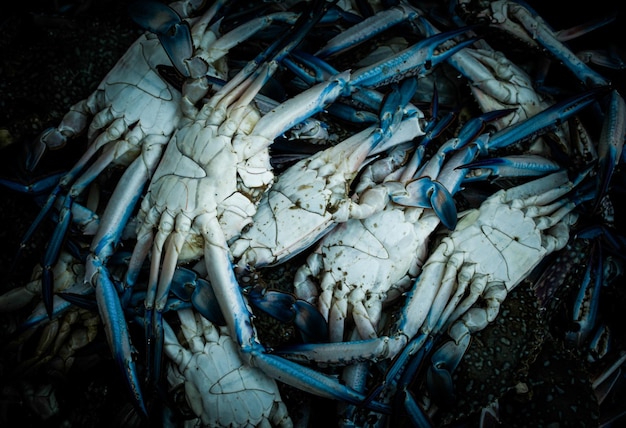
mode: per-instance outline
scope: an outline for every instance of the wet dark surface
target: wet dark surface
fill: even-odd
[[[64,149],[48,154],[36,174],[24,170],[25,146],[35,139],[44,128],[56,125],[71,105],[89,95],[107,72],[141,32],[126,15],[126,1],[114,0],[99,2],[54,2],[41,0],[15,4],[17,11],[4,15],[0,24],[3,36],[0,41],[0,49],[3,59],[0,65],[0,177],[31,183],[43,175],[68,168],[82,151],[87,141],[81,137]],[[32,354],[37,338],[31,338],[25,345],[4,347],[0,356],[0,426],[70,427],[142,426],[130,403],[128,394],[110,357],[104,336],[101,330],[93,343],[80,351],[70,372],[64,373],[45,367],[30,373],[21,373],[14,363]],[[24,285],[30,277],[33,267],[39,262],[53,226],[46,221],[23,250],[19,261],[14,259],[21,240],[39,211],[31,195],[22,195],[0,186],[0,279],[0,293]],[[548,390],[553,383],[575,378],[577,382],[587,374],[587,369],[580,356],[565,349],[559,340],[552,337],[533,350],[533,358],[522,362],[523,380],[529,384],[545,386]],[[569,1],[537,3],[536,9],[557,29],[602,16],[614,8],[613,2],[599,1],[586,11],[573,10]],[[624,18],[622,13],[617,23],[573,43],[579,49],[602,46],[613,48],[625,58],[623,49]],[[543,426],[544,422],[526,423],[526,411],[537,417],[545,410],[534,407],[542,403],[540,386],[535,386],[535,397],[513,397],[506,408],[507,416],[519,426]],[[35,390],[53,384],[59,411],[56,415],[42,420],[43,412],[28,402],[29,388]],[[28,314],[20,312],[16,315],[0,315],[0,340],[7,344],[16,338],[15,330],[21,318]],[[598,408],[588,393],[589,383],[575,383],[576,400],[588,398],[587,427],[598,421]],[[605,304],[606,318],[619,325],[618,311],[623,310],[624,295],[623,290],[608,292],[610,304]],[[619,90],[625,87],[624,71],[603,71]],[[301,396],[285,388],[283,393],[293,412],[300,404]],[[323,401],[315,408],[327,413],[333,404]],[[614,408],[619,406],[620,394],[612,397]],[[514,44],[517,55],[523,55],[523,48]],[[571,421],[586,420],[575,413]],[[551,370],[550,365],[572,371]],[[280,336],[294,334],[288,331],[276,334]],[[562,11],[553,15],[549,9]],[[55,407],[44,404],[40,409]],[[557,403],[566,407],[572,403]],[[561,426],[576,426],[574,422]]]

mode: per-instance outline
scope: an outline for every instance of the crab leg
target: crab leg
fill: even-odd
[[[107,261],[114,251],[118,243],[124,228],[134,210],[146,183],[156,167],[161,155],[162,145],[144,146],[143,155],[138,158],[128,167],[120,181],[124,186],[118,185],[115,190],[110,202],[101,218],[100,228],[92,243],[90,253],[86,262],[85,283],[92,284],[95,288],[99,312],[103,320],[108,341],[116,361],[125,378],[136,405],[145,415],[146,411],[134,362],[131,355],[131,346],[125,318],[118,294],[117,288],[113,283],[106,267]]]

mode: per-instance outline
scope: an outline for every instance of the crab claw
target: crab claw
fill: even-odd
[[[467,32],[470,27],[466,27],[435,35],[425,39],[389,58],[363,68],[353,74],[352,84],[356,86],[379,87],[395,82],[410,76],[419,76],[427,74],[432,68],[438,65],[460,50],[475,42],[476,38],[471,38],[458,43],[451,47],[443,50],[443,46],[458,36]]]
[[[435,401],[442,405],[450,405],[454,403],[454,389],[452,379],[452,374],[460,362],[469,345],[471,336],[470,334],[466,334],[460,339],[458,343],[454,341],[449,341],[435,351],[431,358],[431,364],[428,369],[427,374],[427,385]]]
[[[592,249],[583,278],[581,286],[572,309],[572,320],[573,328],[565,333],[567,340],[580,347],[586,342],[596,326],[597,315],[599,307],[600,293],[602,287],[604,266],[601,248],[601,245],[595,245]]]
[[[396,5],[396,6],[379,12],[371,16],[352,26],[331,39],[321,48],[314,55],[324,58],[338,54],[343,52],[366,41],[388,29],[402,22],[413,20],[418,16],[418,11],[409,5]]]
[[[526,141],[562,123],[574,115],[587,106],[595,102],[600,95],[607,91],[607,87],[596,87],[560,102],[550,107],[543,112],[501,130],[491,135],[486,146],[490,149],[494,149],[504,147],[511,143],[511,141],[518,142]]]
[[[42,282],[42,298],[48,314],[52,319],[53,307],[54,276],[52,270],[54,265],[59,258],[59,254],[72,218],[71,213],[71,201],[65,204],[60,213],[58,224],[52,236],[43,261]]]
[[[405,190],[400,192],[390,192],[390,196],[393,202],[400,205],[425,208],[432,208],[446,228],[453,230],[456,226],[457,220],[457,213],[455,204],[452,196],[448,190],[440,183],[427,177],[422,177],[408,183],[405,187]]]
[[[177,268],[174,272],[169,290],[179,299],[183,302],[190,303],[196,311],[213,324],[223,326],[226,322],[212,287],[209,282],[201,278],[193,270],[182,268]],[[149,353],[153,374],[157,379],[161,374],[164,338],[163,327],[163,315],[169,308],[172,299],[165,296],[164,302],[159,305],[159,310],[153,311],[154,322],[150,315],[144,317],[146,326],[150,329],[147,337]]]
[[[305,342],[328,342],[329,333],[327,321],[313,305],[301,299],[296,298],[293,294],[276,290],[268,290],[260,286],[255,286],[250,289],[247,294],[248,300],[253,306],[263,311],[282,322],[294,322],[296,326],[301,333]]]
[[[141,27],[146,30],[156,34],[167,55],[178,72],[184,76],[189,78],[189,73],[186,61],[193,55],[193,47],[190,28],[188,23],[182,19],[172,8],[161,3],[146,1],[141,1],[132,3],[128,6],[129,13],[132,19]]]
[[[48,149],[62,147],[66,142],[66,138],[53,127],[47,129],[37,138],[28,144],[28,147],[26,157],[26,169],[30,172],[34,171],[43,156]]]
[[[193,306],[201,315],[212,323],[216,325],[222,326],[226,324],[224,317],[220,308],[213,290],[209,282],[199,277],[197,273],[192,270],[180,267],[177,267],[174,273],[171,286],[171,290],[174,295],[183,301],[190,302]]]
[[[456,227],[457,219],[457,212],[452,194],[446,186],[434,179],[439,173],[446,156],[450,152],[464,148],[473,141],[485,128],[488,122],[504,116],[510,113],[509,109],[488,112],[467,122],[456,138],[449,140],[440,147],[438,151],[424,168],[416,174],[418,178],[409,182],[406,186],[397,189],[391,188],[393,184],[388,184],[391,190],[390,195],[393,202],[401,205],[433,209],[445,227],[452,230]]]
[[[395,129],[402,119],[404,107],[408,104],[415,93],[417,88],[417,79],[413,78],[408,78],[401,83],[398,88],[394,88],[385,98],[381,107],[380,116],[380,127],[385,135],[391,136],[390,129]]]
[[[141,390],[136,368],[132,355],[132,347],[124,313],[121,306],[117,290],[106,269],[98,260],[90,256],[89,258],[95,273],[93,277],[100,315],[106,327],[105,331],[108,342],[112,349],[112,353],[120,370],[124,375],[125,382],[133,398],[134,404],[143,414],[148,415]]]
[[[411,391],[405,389],[404,396],[403,405],[414,426],[421,427],[428,427],[432,426],[432,422],[428,418],[423,410],[420,408],[414,395]]]
[[[612,49],[607,50],[586,50],[577,52],[576,54],[579,59],[585,63],[589,63],[613,70],[622,70],[626,69],[626,64],[622,58]]]
[[[483,180],[491,178],[506,177],[538,176],[557,171],[562,167],[555,162],[538,155],[512,155],[507,157],[481,159],[456,167],[459,169],[468,169],[472,170],[471,174],[466,177],[465,182]]]
[[[158,2],[148,1],[137,1],[128,5],[128,12],[132,20],[144,29],[156,34],[165,34],[172,30],[178,25],[183,22],[179,14],[167,5]]]
[[[626,134],[626,105],[623,99],[617,91],[613,90],[610,95],[609,106],[603,125],[598,147],[599,169],[598,190],[596,200],[596,208],[604,195],[607,189],[613,174],[614,168],[620,159]]]

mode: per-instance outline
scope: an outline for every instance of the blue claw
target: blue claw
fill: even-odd
[[[453,197],[449,191],[440,183],[427,177],[421,177],[406,184],[406,192],[396,193],[390,193],[391,200],[400,205],[425,208],[432,208],[445,226],[452,231],[456,227],[457,219],[457,212]]]
[[[483,114],[475,118],[470,119],[463,127],[459,133],[458,138],[463,141],[471,141],[473,140],[485,131],[488,123],[504,117],[516,111],[515,108],[508,109],[494,110]]]
[[[489,112],[483,114],[466,122],[456,138],[450,139],[440,147],[429,163],[419,174],[430,176],[436,176],[437,174],[433,173],[432,169],[439,171],[447,155],[452,152],[466,147],[477,139],[485,129],[489,122],[505,116],[511,112],[511,109],[504,109],[502,110],[496,110]]]
[[[119,368],[124,375],[125,380],[128,387],[134,400],[134,403],[143,414],[147,416],[147,412],[139,385],[140,385],[135,365],[131,355],[132,351],[129,335],[123,310],[121,306],[117,290],[115,286],[111,280],[105,267],[101,265],[99,261],[92,259],[93,265],[96,269],[94,280],[96,293],[100,315],[107,328],[105,330],[109,345],[112,349],[115,360]]]
[[[396,374],[398,392],[394,400],[397,408],[402,407],[409,417],[414,427],[431,428],[433,425],[429,418],[418,404],[413,394],[408,388],[413,382],[428,353],[432,350],[433,341],[431,336],[415,353],[409,352],[403,352],[394,363],[389,371],[392,372],[397,368],[403,367],[404,368],[401,372]],[[418,336],[417,345],[422,341],[424,336]],[[387,374],[386,379],[391,379]]]
[[[381,11],[354,25],[329,41],[326,45],[316,52],[316,56],[323,58],[340,53],[365,41],[402,22],[413,20],[418,16],[418,11],[410,7],[399,6],[391,9]]]
[[[431,360],[431,364],[428,368],[426,379],[427,379],[427,384],[434,400],[439,404],[448,406],[454,403],[455,399],[452,378],[452,374],[460,362],[470,342],[471,334],[467,334],[461,338],[459,344],[453,341],[449,341],[445,343],[433,353]]]
[[[416,90],[417,81],[413,79],[404,79],[403,88],[392,92],[385,97],[378,91],[362,86],[357,86],[351,77],[343,91],[344,96],[350,95],[350,103],[354,104],[361,108],[366,108],[372,111],[381,111],[380,115],[376,116],[368,111],[360,111],[342,104],[334,103],[327,108],[328,112],[342,119],[357,123],[371,123],[381,121],[381,129],[386,130],[393,126],[391,120],[400,121],[399,116],[393,114],[399,105],[404,106],[410,101]],[[293,53],[292,57],[305,66],[306,70],[288,58],[284,59],[284,64],[309,85],[327,80],[339,74],[337,70],[322,60],[309,54],[303,53]],[[403,80],[402,76],[397,80]]]
[[[141,27],[146,30],[156,34],[167,55],[178,72],[184,76],[189,78],[189,72],[187,67],[185,61],[191,57],[193,53],[193,47],[189,25],[171,8],[161,3],[148,1],[140,1],[129,4],[128,8],[131,18]]]
[[[305,52],[292,52],[291,57],[283,59],[283,64],[301,79],[308,87],[328,80],[341,73],[329,64],[318,58]],[[355,87],[350,79],[342,94],[345,96],[350,96],[349,101],[361,108],[366,108],[372,111],[379,111],[384,98],[380,92],[363,86]],[[355,113],[349,111],[344,107],[335,107],[336,103],[329,106],[328,111],[340,118],[358,123],[365,122],[358,117],[354,120],[351,116]],[[356,114],[367,114],[366,121],[373,117],[366,112],[359,112]],[[379,121],[377,116],[374,121]]]
[[[282,322],[286,323],[293,322],[301,333],[305,342],[328,342],[329,338],[328,325],[325,319],[321,314],[314,306],[303,300],[296,298],[293,294],[276,290],[268,290],[260,286],[257,286],[250,289],[247,294],[248,300],[253,306],[263,311]]]
[[[311,86],[326,80],[340,72],[323,60],[306,52],[300,51],[293,51],[291,55],[283,60],[283,64],[308,86]]]
[[[621,156],[626,134],[626,105],[623,99],[617,91],[613,90],[610,95],[609,105],[603,125],[598,146],[599,170],[598,189],[595,206],[597,208],[600,201],[604,196],[611,180],[615,167],[619,161]]]
[[[26,170],[30,172],[34,171],[37,166],[45,153],[50,147],[40,138],[36,138],[36,139],[27,144],[27,151],[25,164]],[[49,132],[55,128],[49,128],[44,131],[44,133]],[[56,146],[61,146],[63,143],[56,143]]]
[[[164,296],[158,299],[155,307],[145,309],[143,316],[143,322],[146,333],[146,352],[148,356],[148,375],[157,381],[161,375],[162,358],[164,338],[163,321],[163,313],[179,307],[191,306],[205,318],[215,325],[224,326],[226,322],[214,292],[210,283],[199,277],[193,270],[177,267],[174,272],[169,290],[175,297]],[[166,302],[157,303],[162,300]]]
[[[425,75],[433,68],[458,51],[475,42],[476,39],[472,38],[458,43],[442,52],[436,52],[443,44],[466,32],[473,27],[465,27],[444,33],[440,33],[423,40],[391,57],[353,72],[350,85],[355,88],[375,88],[403,80],[408,77]],[[309,85],[337,74],[336,70],[322,60],[314,56],[302,53],[293,54],[295,59],[305,65],[307,69],[303,69],[294,61],[286,59],[285,64]],[[366,96],[369,96],[369,92],[365,90]]]
[[[356,71],[352,77],[352,84],[357,86],[376,87],[383,86],[411,76],[422,76],[426,74],[434,67],[438,65],[452,55],[476,41],[476,39],[472,38],[458,43],[454,46],[440,53],[435,52],[443,45],[458,36],[467,32],[471,28],[465,27],[429,37],[402,51],[392,57]]]
[[[572,310],[572,322],[577,327],[566,333],[566,338],[579,347],[586,342],[596,325],[597,315],[599,306],[600,292],[602,287],[604,266],[601,245],[594,245],[591,252],[579,291]]]
[[[399,86],[393,88],[393,89],[385,98],[380,110],[380,125],[383,135],[390,136],[391,130],[396,128],[403,118],[405,106],[408,104],[415,93],[417,88],[417,79],[413,78],[408,78],[402,82]]]
[[[312,6],[308,11],[302,13],[296,22],[293,26],[294,32],[289,31],[285,33],[273,44],[255,60],[261,63],[271,56],[277,61],[282,61],[289,53],[295,49],[309,32],[324,16],[337,1],[332,1],[316,0]]]
[[[457,167],[473,170],[484,170],[480,172],[476,171],[471,175],[465,178],[465,182],[489,179],[500,177],[513,177],[536,176],[542,175],[558,171],[562,166],[541,156],[535,155],[512,155],[507,157],[495,158],[486,158],[477,160]]]
[[[435,213],[445,227],[452,231],[456,228],[457,220],[457,212],[455,203],[451,194],[446,187],[442,185],[437,181],[433,181],[430,193],[430,203]]]
[[[526,141],[541,134],[547,130],[556,127],[597,100],[609,88],[598,87],[589,90],[560,102],[538,114],[492,134],[483,134],[474,140],[471,145],[465,147],[464,151],[456,154],[454,162],[443,168],[449,176],[446,186],[452,194],[456,193],[464,180],[467,170],[459,165],[471,164],[479,153],[484,153],[490,150],[503,148],[516,143]],[[449,168],[456,170],[456,174],[450,174]],[[458,178],[460,173],[462,177]]]
[[[607,91],[607,87],[597,87],[589,90],[560,102],[543,111],[543,112],[494,133],[489,138],[486,147],[493,149],[505,147],[515,142],[521,142],[526,141],[564,122],[584,108],[596,101],[598,97]]]
[[[626,64],[614,49],[607,50],[588,50],[577,52],[577,56],[582,59],[586,63],[590,63],[613,70],[622,70],[626,69]]]
[[[128,11],[131,19],[141,27],[146,30],[156,34],[165,34],[171,31],[173,27],[180,24],[182,20],[178,13],[168,6],[162,3],[150,1],[138,1],[129,4]]]
[[[429,428],[433,426],[432,422],[428,418],[422,409],[418,405],[412,392],[407,390],[404,393],[404,408],[409,416],[413,425],[414,426],[420,428]]]
[[[356,109],[350,106],[343,104],[337,103],[333,103],[326,109],[329,113],[338,118],[355,123],[368,124],[372,124],[378,122],[379,118],[377,114],[370,112]]]
[[[52,270],[54,265],[58,259],[61,248],[71,221],[71,199],[67,198],[65,203],[59,215],[59,220],[52,236],[44,257],[43,263],[42,280],[42,296],[46,310],[50,318],[52,317],[53,309],[54,277]]]
[[[447,154],[465,147],[473,141],[485,128],[488,122],[497,119],[510,113],[510,109],[489,112],[467,122],[459,133],[458,137],[450,140],[443,144],[425,167],[416,173],[417,179],[409,182],[403,189],[389,193],[392,201],[401,205],[425,208],[432,208],[444,226],[452,230],[457,226],[457,211],[452,194],[445,185],[430,177],[437,175]],[[433,132],[437,133],[441,131],[438,126],[433,126]],[[443,126],[447,126],[448,119],[444,121]]]
[[[212,288],[209,282],[201,278],[193,270],[177,267],[172,280],[171,292],[180,299],[191,303],[196,310],[204,317],[212,323],[216,325],[222,326],[226,324],[225,320]]]

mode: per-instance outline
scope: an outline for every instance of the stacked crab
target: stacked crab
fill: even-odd
[[[597,385],[618,379],[625,353],[597,349],[608,335],[596,319],[601,284],[614,281],[602,266],[620,266],[623,241],[611,219],[610,195],[616,192],[626,127],[626,104],[607,79],[579,58],[563,42],[566,33],[554,31],[528,7],[511,1],[398,4],[392,7],[321,1],[267,5],[259,15],[222,0],[208,6],[192,0],[169,4],[134,2],[129,13],[146,32],[138,38],[90,96],[74,105],[57,126],[42,133],[28,160],[32,170],[47,153],[86,133],[88,147],[69,171],[34,186],[45,195],[40,212],[22,241],[22,248],[49,217],[56,223],[33,281],[0,297],[2,312],[34,307],[21,323],[23,341],[38,328],[46,330],[35,356],[20,366],[30,370],[53,361],[61,371],[70,370],[74,353],[94,339],[99,321],[136,413],[153,418],[166,405],[175,422],[206,426],[291,426],[293,422],[278,385],[283,383],[311,395],[338,401],[338,416],[352,425],[384,424],[396,417],[417,425],[446,424],[469,414],[497,417],[497,401],[522,381],[515,377],[500,389],[472,399],[455,399],[455,389],[476,375],[461,362],[473,338],[494,321],[520,289],[535,290],[537,297],[526,322],[554,303],[561,280],[552,270],[536,279],[554,252],[590,264],[571,316],[578,327],[564,335],[581,347],[595,345],[595,360],[612,362]],[[556,59],[555,70],[531,64],[520,66],[490,44],[492,34],[541,50],[544,63]],[[289,340],[269,339],[262,313],[295,325],[302,335]],[[527,70],[569,74],[578,86],[548,87],[549,80],[531,79]],[[289,270],[294,282],[274,290],[272,277]],[[98,186],[111,189],[105,201],[93,200]],[[524,365],[537,356],[529,351]]]

